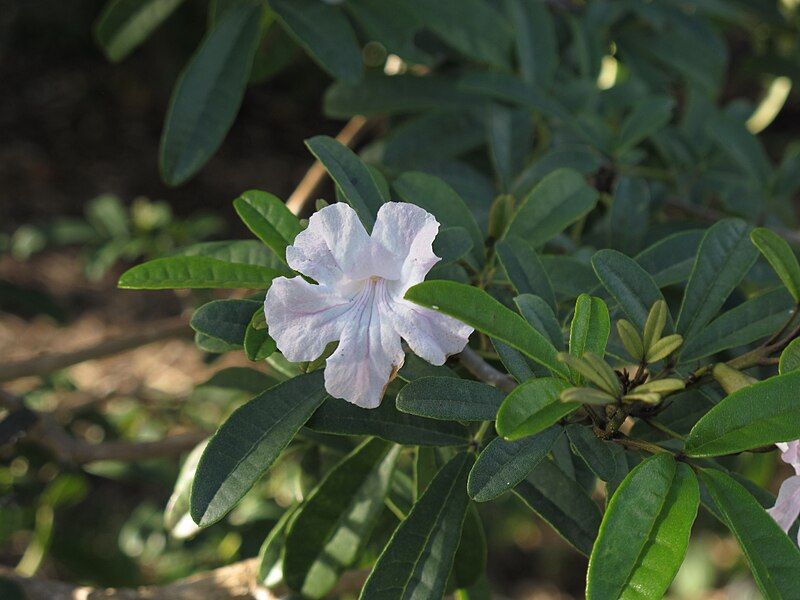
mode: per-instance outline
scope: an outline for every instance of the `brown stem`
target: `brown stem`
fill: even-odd
[[[89,360],[102,358],[123,352],[164,339],[188,334],[187,320],[183,317],[173,317],[152,323],[131,334],[114,339],[103,341],[93,346],[70,352],[45,354],[37,357],[19,361],[0,364],[0,383],[28,376],[42,376],[66,367]]]
[[[517,382],[510,376],[496,369],[482,359],[476,351],[467,346],[459,355],[459,361],[473,376],[504,391],[509,392],[517,387]]]

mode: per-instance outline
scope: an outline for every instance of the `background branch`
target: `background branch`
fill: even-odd
[[[517,382],[510,376],[494,368],[482,358],[479,354],[469,347],[465,347],[465,349],[458,355],[460,363],[475,377],[485,382],[495,386],[504,391],[509,392],[517,386]]]

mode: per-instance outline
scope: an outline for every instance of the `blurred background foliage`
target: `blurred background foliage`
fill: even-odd
[[[604,207],[553,246],[572,257],[577,278],[594,248],[612,246],[632,254],[671,232],[707,224],[726,213],[784,229],[795,228],[800,171],[798,5],[792,0],[549,1],[481,0],[406,3],[399,0],[351,0],[336,6],[313,0],[265,4],[222,0],[173,2],[147,36],[115,29],[113,10],[101,0],[3,2],[0,11],[0,248],[0,363],[48,352],[65,352],[164,319],[211,299],[210,294],[115,292],[115,277],[132,261],[159,256],[200,241],[247,235],[228,207],[231,198],[252,187],[288,197],[311,164],[301,141],[311,135],[338,132],[346,119],[364,115],[362,157],[390,179],[412,169],[442,177],[466,200],[487,232],[491,204],[502,193],[520,199],[545,175],[564,165],[581,171],[604,195]],[[82,465],[61,461],[6,421],[0,423],[0,561],[21,573],[102,586],[130,586],[165,582],[256,555],[267,531],[351,445],[338,439],[296,440],[281,461],[224,522],[197,533],[173,502],[164,516],[180,468],[177,456],[137,461],[100,461]],[[69,435],[93,445],[112,440],[156,440],[174,432],[213,430],[232,409],[258,391],[280,365],[264,365],[256,382],[241,352],[205,353],[179,335],[128,353],[14,381],[8,387],[32,409],[50,414]],[[493,590],[509,598],[581,598],[585,562],[514,498],[484,506]],[[199,158],[163,133],[172,95],[203,101],[178,73],[204,59],[203,48],[231,10],[258,10],[259,28],[244,60],[240,106],[206,105],[213,118],[194,124]],[[706,514],[671,592],[674,598],[757,598],[736,544]],[[773,491],[778,480],[774,455],[747,455],[730,460],[739,471]],[[650,202],[625,204],[623,180],[643,185]],[[395,523],[389,507],[375,539],[388,536]],[[319,188],[316,195],[332,199],[334,190]],[[304,30],[302,11],[316,16]],[[754,268],[754,283],[771,275]],[[131,3],[111,2],[118,12]]]

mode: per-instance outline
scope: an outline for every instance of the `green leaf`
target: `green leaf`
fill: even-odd
[[[236,199],[233,204],[237,213],[247,227],[283,261],[286,262],[285,253],[286,246],[291,245],[296,235],[302,231],[299,221],[288,209],[282,200],[271,194],[256,190],[249,190]]]
[[[509,225],[506,236],[513,235],[519,236],[535,247],[541,246],[570,225],[591,211],[596,204],[598,197],[597,191],[588,185],[581,174],[571,169],[559,169],[544,177],[541,181],[523,200]]]
[[[244,350],[249,360],[254,361],[264,360],[273,354],[277,348],[275,341],[269,336],[264,313],[263,306],[259,306],[253,315],[246,329],[244,337]]]
[[[161,23],[167,19],[183,0],[110,0],[106,5],[94,25],[94,35],[109,61],[118,62],[124,59],[137,47],[146,40],[149,36]]]
[[[428,418],[459,421],[475,421],[494,420],[497,411],[505,396],[503,392],[482,382],[448,377],[424,377],[407,384],[397,395],[397,408],[404,412]]]
[[[557,351],[539,332],[534,329],[521,317],[506,307],[482,290],[468,285],[445,281],[428,281],[414,286],[406,292],[405,298],[415,303],[454,317],[482,332],[519,350],[535,361],[557,374],[566,375],[566,368],[556,358]]]
[[[191,517],[201,526],[207,526],[217,521],[227,514],[270,466],[326,397],[322,372],[318,371],[289,380],[265,391],[234,411],[212,437],[199,463],[191,494]]]
[[[751,178],[759,185],[764,186],[771,175],[772,169],[769,158],[757,137],[750,133],[741,122],[729,116],[719,116],[708,121],[707,129],[709,134],[723,152],[727,153],[736,164]]]
[[[603,285],[619,304],[632,323],[641,331],[644,327],[651,307],[656,302],[664,299],[658,287],[648,273],[632,259],[614,250],[601,250],[592,257],[592,264],[597,275]],[[671,333],[673,329],[672,318],[668,316],[666,328],[666,333]]]
[[[272,528],[259,549],[257,581],[261,584],[269,588],[275,587],[283,582],[283,558],[287,529],[296,511],[296,505],[288,507]]]
[[[267,289],[274,278],[281,274],[277,271],[263,266],[238,263],[230,263],[204,256],[175,256],[152,260],[127,270],[119,279],[118,287],[128,289],[221,288],[235,289],[239,288],[258,289]]]
[[[457,261],[469,253],[472,248],[472,241],[467,231],[461,227],[447,227],[440,229],[433,243],[433,248],[434,254],[442,259],[436,266],[442,266],[450,264]]]
[[[502,67],[508,65],[510,56],[510,46],[512,38],[511,28],[504,18],[487,3],[481,0],[422,0],[411,3],[412,9],[424,26],[432,31],[447,44],[467,57],[493,65]]]
[[[523,382],[530,378],[535,377],[535,374],[529,362],[522,353],[502,342],[493,339],[491,341],[503,365],[511,376],[518,382]]]
[[[384,198],[369,168],[348,148],[333,138],[326,136],[317,136],[306,140],[306,145],[312,153],[323,165],[340,190],[345,200],[356,212],[369,232],[372,228],[379,208],[384,202]]]
[[[193,176],[217,150],[234,121],[243,97],[261,31],[260,25],[262,8],[258,3],[244,2],[227,10],[222,19],[205,38],[181,74],[174,88],[161,139],[160,165],[164,181],[169,185],[180,185]]]
[[[591,352],[601,358],[604,356],[607,342],[610,334],[610,318],[608,308],[602,299],[585,294],[581,294],[577,299],[570,329],[569,350],[572,355],[579,357],[586,352]]]
[[[467,513],[463,523],[460,543],[454,561],[452,573],[452,578],[456,587],[460,589],[468,588],[475,584],[485,574],[487,559],[487,543],[483,524],[475,503],[469,502]]]
[[[730,294],[739,284],[757,259],[758,253],[749,240],[750,226],[740,219],[725,219],[716,223],[708,229],[700,245],[690,278],[686,287],[677,322],[677,333],[682,334],[686,342],[697,335],[702,329],[718,312]]]
[[[800,339],[795,339],[787,346],[781,354],[779,361],[779,373],[783,374],[800,369]]]
[[[589,556],[601,522],[601,515],[598,507],[585,491],[574,479],[569,477],[551,460],[546,459],[541,461],[528,477],[514,488],[514,493],[519,497],[569,543],[584,555]]]
[[[651,196],[647,181],[641,178],[622,177],[618,182],[614,191],[614,197],[609,214],[610,245],[626,254],[631,255],[640,250],[646,235],[650,220],[650,208]]]
[[[670,121],[675,101],[670,97],[655,97],[649,99],[638,101],[633,110],[622,123],[616,145],[615,154],[620,156],[631,150],[638,144],[661,129]]]
[[[800,302],[800,265],[794,253],[788,243],[782,238],[767,228],[756,228],[750,234],[750,238],[775,271],[796,302]]]
[[[484,502],[494,499],[515,486],[529,475],[534,468],[546,457],[556,440],[563,432],[562,427],[554,426],[538,434],[515,441],[508,441],[502,438],[495,438],[483,449],[470,473],[467,488],[469,494],[476,502]]]
[[[514,298],[514,302],[523,318],[535,329],[541,333],[558,351],[564,348],[564,334],[556,316],[551,306],[541,297],[529,294],[523,294]]]
[[[553,311],[557,310],[555,296],[551,282],[537,254],[531,245],[519,238],[512,236],[498,242],[495,247],[498,257],[511,283],[518,294],[536,294],[545,300]]]
[[[800,396],[797,392],[800,381],[800,372],[792,371],[751,385],[727,396],[698,421],[691,431],[686,443],[685,451],[689,456],[706,457],[740,452],[767,445],[794,440],[800,438]]]
[[[793,305],[792,298],[786,290],[781,288],[761,295],[746,301],[732,309],[723,313],[710,323],[683,347],[680,358],[683,363],[692,362],[731,348],[740,347],[771,335],[782,327],[791,315]]]
[[[516,50],[519,67],[522,77],[526,82],[540,85],[544,88],[549,87],[553,80],[558,62],[558,48],[554,20],[545,3],[539,2],[530,2],[523,0],[506,0],[505,7],[515,31]]]
[[[460,453],[441,469],[406,518],[397,529],[379,557],[361,592],[360,599],[365,600],[387,600],[421,598],[433,600],[443,597],[446,584],[460,540],[462,527],[469,501],[465,491],[467,476],[473,461],[469,453]]]
[[[595,435],[590,427],[577,424],[570,424],[565,427],[570,444],[574,451],[597,477],[606,482],[612,481],[617,474],[614,444],[600,439]]]
[[[224,241],[204,242],[191,245],[176,251],[172,256],[203,256],[219,260],[228,263],[258,265],[274,269],[282,274],[291,276],[293,272],[274,254],[264,244],[257,240],[237,240],[235,241]]]
[[[699,470],[700,478],[720,512],[723,521],[736,537],[749,563],[757,584],[766,598],[788,600],[797,596],[797,583],[800,579],[800,550],[778,526],[774,520],[748,492],[744,487],[721,471],[709,469]]]
[[[568,386],[562,380],[554,378],[539,378],[526,381],[516,388],[506,397],[497,413],[496,429],[499,435],[508,440],[512,441],[538,433],[551,426],[581,406],[576,403],[567,403],[559,401],[559,394]]]
[[[193,448],[187,456],[180,470],[173,490],[164,512],[164,526],[175,539],[183,539],[193,536],[199,529],[189,514],[191,488],[199,461],[208,441],[205,440]]]
[[[342,572],[356,563],[382,510],[400,447],[374,438],[364,442],[335,466],[309,495],[295,516],[287,533],[283,563],[283,575],[288,586],[305,597],[314,599],[323,598],[335,584]]]
[[[310,429],[325,433],[349,435],[373,435],[389,441],[407,445],[440,446],[466,445],[470,439],[468,429],[457,423],[419,417],[398,411],[392,400],[384,400],[378,408],[366,410],[340,399],[330,398],[319,408],[307,424]]]
[[[361,57],[361,49],[352,26],[343,11],[338,7],[316,0],[270,0],[270,7],[277,15],[294,40],[305,49],[318,65],[334,77],[352,84],[359,82],[363,75],[363,65]]]
[[[489,153],[502,190],[506,192],[510,189],[513,179],[523,167],[526,158],[530,151],[532,136],[532,121],[530,111],[525,108],[513,108],[500,104],[491,104],[488,110],[487,123],[487,130]]]
[[[232,345],[240,346],[244,345],[245,332],[252,318],[254,311],[259,309],[261,303],[257,301],[241,299],[229,299],[209,302],[196,310],[190,321],[190,326],[197,332],[217,339]]]
[[[419,172],[409,172],[401,175],[393,182],[392,186],[394,190],[403,201],[418,205],[434,215],[443,227],[462,227],[468,232],[472,241],[472,248],[471,253],[478,265],[482,265],[484,261],[484,241],[482,233],[464,200],[443,180],[435,176]]]
[[[277,384],[278,381],[266,374],[254,369],[246,367],[228,367],[217,372],[208,379],[198,385],[195,389],[199,391],[205,388],[218,388],[228,390],[235,390],[249,393],[251,396],[259,393]]]
[[[699,488],[694,474],[686,464],[676,464],[671,454],[663,453],[647,459],[631,471],[616,491],[609,504],[590,558],[587,579],[587,600],[614,598],[661,600],[683,561],[699,502]]]
[[[661,288],[683,282],[690,276],[699,245],[705,232],[701,230],[690,230],[673,234],[664,238],[645,249],[635,257],[636,262],[652,277],[657,286]]]

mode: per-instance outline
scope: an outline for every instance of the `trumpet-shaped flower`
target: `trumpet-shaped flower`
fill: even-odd
[[[795,475],[788,478],[781,484],[775,506],[768,511],[782,529],[787,533],[800,514],[800,440],[791,442],[775,444],[781,451],[781,459],[795,469]],[[800,544],[800,534],[797,542]]]
[[[433,252],[432,244],[440,225],[431,214],[414,204],[390,202],[380,207],[372,234],[368,234],[351,207],[341,202],[328,206],[313,214],[306,230],[300,233],[286,250],[287,262],[292,269],[314,280],[315,285],[300,277],[274,279],[266,296],[265,312],[270,334],[285,357],[293,362],[314,360],[323,354],[327,344],[339,340],[338,347],[326,361],[325,386],[329,394],[365,408],[375,408],[380,404],[385,388],[404,362],[403,339],[415,354],[435,365],[442,365],[448,356],[462,351],[473,329],[458,321],[407,301],[403,297],[409,287],[421,282],[439,259]]]

